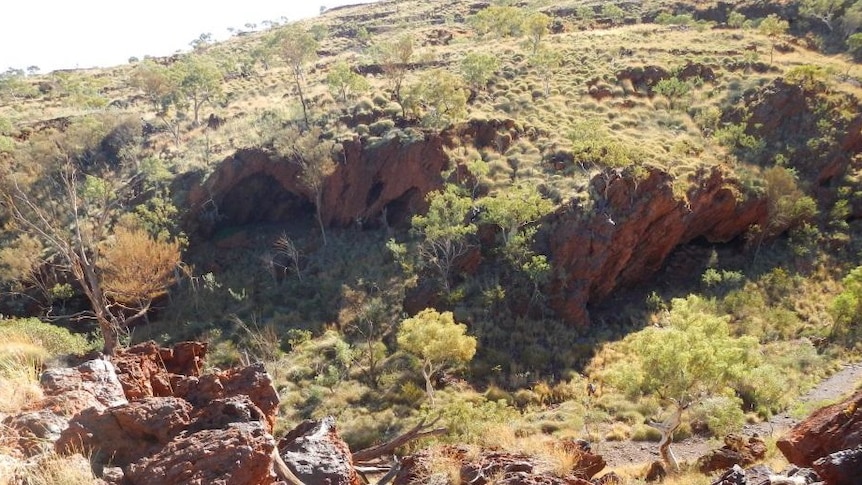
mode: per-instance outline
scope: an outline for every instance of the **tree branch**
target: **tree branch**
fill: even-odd
[[[392,453],[398,448],[414,440],[426,437],[440,435],[449,431],[444,427],[432,428],[440,420],[439,416],[432,421],[426,424],[424,419],[419,422],[415,427],[385,443],[358,451],[352,454],[354,464],[370,461],[383,455]]]

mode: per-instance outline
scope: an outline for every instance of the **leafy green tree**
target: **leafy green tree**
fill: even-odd
[[[447,295],[450,293],[450,277],[458,258],[464,255],[476,245],[473,238],[477,230],[475,225],[466,220],[473,206],[473,200],[459,187],[449,183],[442,190],[428,193],[429,211],[424,215],[417,215],[412,218],[413,230],[421,236],[418,248],[420,266],[429,268],[437,273]]]
[[[545,95],[550,94],[550,82],[554,77],[558,69],[562,63],[562,55],[557,51],[544,48],[539,48],[530,59],[531,65],[537,68],[539,76],[542,81]]]
[[[679,426],[681,413],[695,403],[709,396],[727,394],[759,363],[757,351],[759,342],[751,336],[734,337],[729,326],[729,317],[715,315],[708,301],[693,295],[683,299],[673,300],[671,309],[661,327],[650,327],[629,335],[621,341],[607,345],[603,352],[609,356],[601,373],[603,379],[631,396],[654,395],[673,405],[675,412],[665,427],[657,425],[668,438]],[[674,470],[678,470],[678,465],[669,447],[669,441],[662,441],[662,456]]]
[[[608,2],[603,4],[601,8],[601,16],[609,20],[613,23],[618,23],[623,20],[625,16],[625,12],[622,8],[617,5],[613,3]]]
[[[818,211],[816,202],[802,191],[798,184],[798,177],[794,170],[779,166],[774,166],[765,170],[763,174],[767,204],[767,220],[763,227],[757,226],[753,228],[752,235],[756,244],[755,258],[763,242],[775,237],[791,228],[815,217]]]
[[[346,102],[348,94],[354,95],[368,90],[369,84],[363,76],[355,72],[347,63],[342,61],[336,64],[327,75],[326,80],[333,94],[343,102]]]
[[[223,75],[216,62],[208,56],[194,55],[188,55],[180,62],[174,65],[174,73],[176,85],[179,94],[189,102],[193,112],[193,123],[195,127],[200,124],[199,113],[202,106],[213,102],[221,93],[221,88],[223,81]]]
[[[176,88],[167,68],[154,62],[150,59],[146,59],[135,66],[130,77],[129,83],[133,87],[142,91],[147,100],[150,102],[154,110],[157,111],[162,107],[163,100]]]
[[[500,232],[504,257],[516,268],[524,273],[533,285],[533,299],[539,296],[539,290],[550,270],[550,266],[545,256],[534,252],[532,248],[534,237],[537,231],[536,222],[553,209],[553,202],[541,196],[534,186],[518,185],[481,200],[483,210],[482,219],[500,228]]]
[[[460,69],[463,77],[470,87],[476,90],[483,90],[495,73],[499,68],[499,61],[494,55],[473,52],[466,55],[461,64]]]
[[[397,341],[399,348],[417,357],[421,363],[421,371],[426,383],[426,389],[429,399],[433,401],[434,393],[432,378],[435,374],[445,369],[456,367],[470,362],[476,353],[477,339],[466,334],[467,326],[455,322],[452,312],[446,312],[440,313],[436,310],[429,308],[420,312],[416,315],[401,322],[397,335]]]
[[[734,28],[742,28],[745,23],[747,19],[745,15],[740,12],[734,11],[728,15],[727,26]]]
[[[862,53],[862,33],[856,33],[849,36],[846,40],[847,45],[849,53],[855,57],[853,58],[858,59]]]
[[[833,320],[833,325],[831,335],[833,339],[852,344],[857,342],[862,334],[862,301],[862,265],[850,271],[848,275],[842,280],[843,290],[832,302],[830,308],[830,314]]]
[[[482,215],[483,220],[500,228],[504,246],[517,244],[519,236],[523,233],[524,229],[534,223],[541,217],[549,213],[553,207],[553,203],[538,192],[535,186],[523,185],[517,185],[482,199],[481,204],[484,211]]]
[[[846,40],[858,31],[862,24],[862,0],[858,0],[848,7],[847,7],[840,19],[841,30]]]
[[[336,168],[334,156],[338,149],[334,141],[322,139],[322,132],[319,127],[315,127],[303,134],[295,128],[289,128],[276,139],[274,143],[277,151],[300,168],[300,179],[306,189],[310,191],[315,204],[316,216],[324,243],[327,244],[325,225],[323,219],[323,198],[326,181]]]
[[[799,7],[800,14],[820,21],[824,23],[831,33],[834,29],[834,22],[843,10],[846,0],[801,0]]]
[[[543,38],[547,35],[551,21],[550,17],[540,12],[536,12],[527,16],[524,21],[523,27],[527,34],[531,48],[531,52],[535,55]]]
[[[590,21],[594,19],[595,15],[595,11],[593,7],[585,5],[581,5],[576,8],[576,17],[584,21]]]
[[[476,30],[481,35],[492,33],[500,37],[518,37],[522,35],[524,24],[524,13],[521,9],[511,6],[498,6],[490,6],[480,11],[470,19],[470,23]]]
[[[407,109],[417,115],[421,115],[424,125],[441,128],[462,118],[466,115],[467,95],[466,91],[462,86],[462,79],[446,70],[438,69],[423,73],[415,83],[409,86],[402,103]]]
[[[374,51],[374,56],[381,67],[384,74],[388,79],[395,98],[402,107],[402,113],[405,109],[402,94],[402,89],[403,83],[410,66],[410,62],[414,52],[414,39],[410,34],[405,34],[392,41],[383,43],[375,46]]]
[[[304,69],[306,64],[316,59],[318,44],[311,33],[305,30],[297,24],[290,24],[279,33],[280,45],[280,55],[290,69],[294,80],[294,84],[302,107],[305,124],[309,126],[308,105],[304,92]]]
[[[653,91],[658,94],[668,98],[671,109],[679,105],[679,103],[684,97],[688,95],[691,90],[691,85],[685,81],[675,77],[671,77],[660,80],[653,88]]]
[[[771,39],[770,64],[772,64],[776,44],[779,38],[785,34],[789,28],[789,22],[780,18],[776,14],[771,14],[762,20],[758,27],[759,32]]]

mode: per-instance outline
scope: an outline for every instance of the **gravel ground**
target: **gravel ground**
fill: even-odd
[[[645,442],[619,441],[611,442],[593,443],[593,450],[603,456],[610,468],[639,464],[646,464],[659,459],[657,443]],[[862,381],[862,361],[846,365],[842,369],[820,383],[799,399],[800,404],[821,402],[835,400],[853,391]],[[799,421],[785,413],[773,416],[768,422],[746,424],[741,431],[746,435],[757,434],[764,437],[776,437],[780,436]],[[720,445],[698,436],[694,436],[672,445],[672,449],[679,461],[693,461]]]

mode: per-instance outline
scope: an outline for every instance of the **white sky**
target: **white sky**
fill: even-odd
[[[190,42],[202,33],[209,32],[217,39],[228,38],[227,27],[242,29],[247,22],[259,24],[264,20],[278,21],[283,15],[292,21],[317,15],[322,4],[330,8],[340,5],[370,2],[374,0],[98,0],[10,0],[0,16],[0,73],[10,67],[23,69],[34,64],[44,73],[57,69],[108,66],[126,63],[131,55],[141,58],[145,55],[164,56],[179,50],[188,51]]]

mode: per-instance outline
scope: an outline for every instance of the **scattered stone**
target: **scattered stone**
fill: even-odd
[[[712,485],[748,485],[746,478],[746,472],[738,465],[733,465],[733,467],[720,476],[716,481],[712,482]]]
[[[760,464],[746,469],[745,472],[748,485],[770,485],[770,478],[768,478],[776,473],[765,465]]]
[[[26,456],[33,456],[53,449],[53,444],[68,426],[67,419],[49,410],[42,410],[9,416],[0,422],[1,426],[15,432],[15,439],[17,447]]]
[[[751,465],[763,459],[766,453],[766,447],[765,443],[761,438],[754,436],[747,439],[743,436],[733,433],[728,435],[724,439],[725,444],[721,449],[714,450],[703,456],[698,459],[698,469],[703,473],[711,473],[715,471],[728,469],[735,465],[746,466]]]
[[[203,407],[216,400],[236,396],[247,396],[264,415],[271,432],[274,426],[279,400],[278,394],[273,385],[272,380],[262,363],[256,363],[249,366],[231,369],[199,377],[176,378],[172,380],[176,395],[184,398],[197,407]]]

